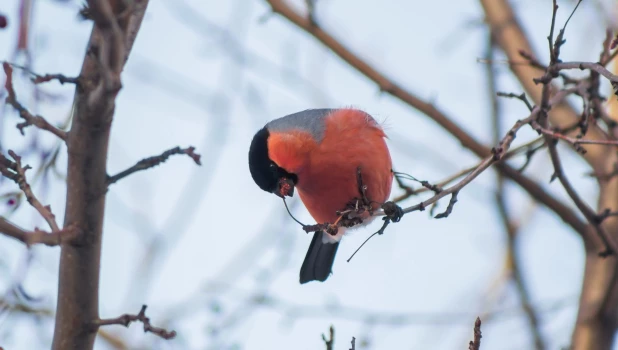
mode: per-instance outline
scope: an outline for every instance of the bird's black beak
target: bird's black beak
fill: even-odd
[[[286,196],[292,197],[294,193],[294,189],[295,185],[293,180],[288,178],[283,177],[279,179],[277,189],[273,192],[279,197],[283,198]]]

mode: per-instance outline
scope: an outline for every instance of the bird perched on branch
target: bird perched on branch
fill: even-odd
[[[282,198],[293,195],[295,188],[308,211],[318,224],[331,223],[330,227],[351,226],[355,224],[342,225],[342,218],[350,219],[350,215],[345,216],[345,212],[356,212],[356,223],[368,224],[373,218],[371,208],[376,209],[389,198],[393,179],[391,157],[385,141],[386,136],[383,130],[373,117],[358,109],[344,108],[340,109],[310,109],[270,121],[254,135],[249,152],[249,168],[255,183],[263,190],[277,195]],[[339,227],[328,233],[323,230],[315,232],[300,271],[300,284],[316,280],[324,282],[330,274],[341,236],[345,233],[346,227]],[[363,212],[358,210],[359,205],[370,209]]]

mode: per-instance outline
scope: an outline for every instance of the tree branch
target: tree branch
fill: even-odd
[[[474,327],[474,340],[469,342],[469,350],[479,350],[480,348],[482,335],[481,332],[481,321],[479,317],[477,317]]]
[[[605,250],[599,253],[602,256],[607,256],[618,252],[616,245],[602,226],[594,210],[590,208],[576,191],[568,179],[562,167],[560,158],[554,141],[552,136],[545,134],[546,141],[553,166],[555,171],[552,178],[558,178],[563,187],[576,206],[589,222],[594,227],[603,243]],[[551,107],[550,100],[550,85],[560,64],[559,62],[560,48],[564,43],[563,36],[568,20],[560,31],[554,43],[552,42],[555,23],[555,19],[558,8],[556,0],[553,0],[554,7],[550,32],[548,39],[551,59],[545,75],[549,79],[542,81],[541,111],[537,120],[533,121],[533,126],[540,123],[540,127],[535,129],[546,129],[549,124],[548,113]],[[581,1],[581,0],[576,4],[575,10]]]
[[[100,72],[103,78],[103,84],[99,85],[90,98],[91,102],[95,103],[97,99],[101,98],[108,94],[114,97],[121,88],[120,74],[125,63],[127,52],[125,33],[120,26],[119,19],[123,12],[128,10],[123,1],[97,0],[88,0],[89,12],[97,27],[100,31],[102,38],[92,52],[96,57]]]
[[[4,64],[5,63],[10,65],[10,67],[18,69],[23,71],[32,76],[31,81],[35,84],[39,84],[51,81],[56,79],[61,85],[68,84],[74,84],[79,85],[80,83],[79,77],[68,77],[62,74],[49,74],[41,75],[34,72],[27,67],[13,63],[5,61],[0,61]]]
[[[50,124],[47,120],[40,116],[33,115],[22,105],[17,100],[12,80],[13,69],[7,62],[3,62],[3,67],[6,77],[5,87],[8,95],[6,99],[6,103],[11,105],[25,121],[16,125],[21,134],[24,135],[24,128],[29,126],[34,125],[40,129],[48,131],[55,135],[62,140],[66,141],[67,136],[66,132]]]
[[[548,122],[547,113],[553,104],[549,99],[549,87],[554,75],[550,73],[554,64],[558,59],[559,53],[559,49],[552,49],[552,63],[548,67],[546,76],[549,79],[544,81],[543,95],[541,105],[541,109],[537,115],[539,116],[530,121],[531,126],[540,133],[545,134],[546,143],[548,147],[553,166],[555,171],[552,178],[558,178],[569,196],[578,208],[594,228],[603,242],[605,249],[598,254],[601,256],[606,256],[614,254],[618,251],[618,248],[600,224],[599,216],[582,200],[568,180],[562,168],[560,160],[553,137],[560,135],[568,140],[569,138],[559,133],[554,133],[541,126],[537,120],[540,120],[547,125]],[[532,111],[534,110],[523,93],[522,95],[498,93],[498,96],[516,98],[524,102],[528,108]],[[553,44],[553,29],[555,16],[555,12],[552,21],[552,27],[550,36],[548,38],[551,48]],[[563,29],[556,40],[556,43],[560,41],[563,33]],[[570,89],[572,91],[579,90],[579,85]]]
[[[580,145],[585,144],[592,144],[610,146],[618,146],[618,140],[594,140],[574,138],[567,136],[560,132],[550,130],[539,125],[534,129],[539,132],[550,137],[551,138],[555,138],[563,140],[574,146],[577,150],[581,152],[581,148]]]
[[[532,153],[545,146],[546,144],[536,145],[543,138],[538,138],[519,146],[507,152],[503,158],[503,160],[511,159],[515,156],[525,152],[526,158],[526,162],[529,162]],[[424,186],[415,190],[409,186],[405,185],[400,177],[395,176],[395,180],[400,188],[405,192],[391,200],[397,204],[413,196],[429,191],[430,189]],[[465,168],[435,183],[434,186],[441,188],[451,183],[459,178],[468,174],[478,167],[480,163],[475,164],[477,165]]]
[[[149,157],[141,160],[131,167],[115,175],[107,177],[108,186],[136,172],[148,169],[159,165],[164,162],[173,155],[177,155],[184,154],[192,158],[197,165],[201,165],[200,155],[194,152],[196,148],[190,147],[182,149],[178,147],[170,149],[157,156]]]
[[[395,175],[395,179],[399,187],[404,190],[404,194],[396,197],[391,201],[398,203],[412,196],[420,194],[429,191],[430,189],[424,186],[414,191],[410,186],[405,185],[400,177],[396,176]],[[469,167],[457,172],[450,176],[434,184],[437,188],[441,188],[447,185],[461,177],[467,175],[479,166],[479,164],[472,167]]]
[[[120,325],[124,326],[128,328],[132,322],[141,322],[145,333],[152,333],[166,340],[172,339],[178,334],[173,330],[169,331],[163,328],[157,327],[151,325],[150,320],[145,314],[148,305],[143,305],[139,313],[135,315],[136,314],[124,314],[120,316],[115,318],[105,319],[100,319],[94,322],[94,326],[98,328],[99,327],[109,325]]]
[[[334,339],[335,341],[334,334],[334,327],[331,325],[329,329],[329,338],[326,337],[326,335],[322,334],[322,338],[325,344],[326,350],[333,350],[334,348]]]
[[[615,252],[615,234],[618,229],[618,221],[614,218],[607,220],[599,220],[590,207],[581,199],[565,176],[555,144],[550,136],[545,135],[555,170],[555,175],[578,208],[593,225],[598,234],[584,241],[586,252],[586,265],[576,324],[573,333],[571,345],[573,349],[589,350],[610,348],[613,342],[618,319],[616,311],[618,307],[618,266],[615,257],[600,260],[597,255],[599,246],[609,247]],[[545,128],[548,127],[548,101],[551,89],[549,84],[558,71],[560,46],[565,42],[562,37],[564,33],[563,27],[553,45],[550,41],[551,60],[544,77],[536,81],[543,84],[541,99],[542,112],[539,116],[538,124]],[[604,179],[599,178],[599,207],[615,211],[618,204],[618,179],[614,178]],[[582,96],[583,100],[589,96],[598,114],[604,107],[600,105],[599,76],[603,71],[591,66],[592,71],[588,79],[590,87]],[[617,151],[610,149],[604,152],[602,162],[593,165],[593,173],[603,173],[614,167],[617,162]],[[615,121],[607,124],[610,132],[605,138],[615,137],[613,127]],[[555,0],[552,18],[555,18],[558,6]],[[601,56],[601,62],[606,51],[605,44]],[[611,232],[614,237],[609,237],[606,232]],[[554,25],[552,20],[552,31]]]
[[[9,221],[0,215],[0,233],[20,241],[26,243],[27,232]]]
[[[52,230],[52,232],[56,232],[60,231],[58,224],[56,222],[55,216],[52,212],[50,206],[44,206],[34,194],[31,187],[27,181],[25,173],[31,168],[29,166],[23,167],[21,163],[21,157],[17,155],[11,150],[7,151],[14,160],[14,163],[7,159],[4,155],[0,154],[0,174],[14,181],[19,187],[21,189],[30,205],[35,208],[48,224]]]
[[[603,76],[613,83],[618,83],[618,75],[613,74],[602,65],[598,63],[588,62],[558,62],[552,65],[552,69],[557,71],[575,69],[584,70],[586,69],[594,71]]]
[[[77,231],[75,227],[71,227],[52,232],[48,232],[35,228],[35,230],[31,232],[26,231],[12,223],[5,218],[0,216],[0,233],[17,240],[29,246],[37,244],[41,244],[52,247],[60,245],[71,240],[77,235]]]
[[[95,21],[81,71],[79,75],[82,82],[80,89],[76,89],[71,130],[67,139],[68,158],[67,181],[67,194],[64,226],[75,225],[80,229],[74,244],[62,245],[61,249],[57,307],[52,350],[77,349],[92,349],[96,335],[96,328],[92,328],[92,321],[99,319],[98,304],[101,246],[105,207],[105,194],[108,186],[106,167],[110,129],[115,109],[115,98],[120,88],[120,74],[139,30],[149,1],[89,0],[89,5]]]
[[[415,211],[422,211],[429,206],[446,196],[459,192],[459,191],[492,165],[501,161],[507,153],[513,140],[516,136],[517,132],[524,126],[533,122],[541,111],[541,108],[535,107],[527,118],[517,121],[500,141],[497,146],[492,149],[492,155],[486,158],[472,171],[460,181],[454,185],[441,191],[430,198],[416,205],[402,209],[404,213],[409,213]],[[575,86],[574,88],[562,90],[551,98],[550,105],[557,103],[570,94],[576,91]],[[384,215],[384,211],[376,211],[373,215]],[[587,236],[587,230],[582,228],[582,231],[577,231]],[[451,209],[454,202],[449,204]]]
[[[519,61],[522,52],[527,53],[532,58],[536,57],[530,43],[512,9],[508,0],[479,0],[485,12],[485,19],[489,26],[493,37],[496,43],[506,55],[509,62]],[[540,104],[542,89],[533,80],[537,77],[539,67],[534,67],[530,65],[522,65],[512,64],[508,66],[522,85],[527,93],[536,104]],[[551,123],[559,129],[563,129],[576,123],[579,119],[577,112],[564,100],[553,107],[549,117]],[[604,168],[607,156],[602,148],[596,147],[591,147],[584,157],[597,172]],[[591,140],[606,139],[603,131],[597,126],[593,125],[590,129],[588,135]],[[552,90],[557,90],[556,86],[552,86]]]

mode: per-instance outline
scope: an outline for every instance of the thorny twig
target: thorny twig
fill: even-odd
[[[147,305],[143,305],[140,311],[137,315],[133,314],[124,314],[120,316],[115,318],[105,319],[101,319],[97,320],[93,323],[96,328],[107,325],[122,325],[128,327],[133,322],[138,321],[143,324],[144,333],[149,332],[154,334],[166,340],[172,339],[178,334],[173,330],[169,331],[163,328],[158,327],[151,325],[150,320],[145,314]]]

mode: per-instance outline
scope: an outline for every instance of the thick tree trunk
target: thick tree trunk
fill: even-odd
[[[114,111],[117,91],[111,91],[107,88],[101,89],[104,79],[100,62],[102,53],[102,47],[112,45],[99,26],[94,25],[80,76],[80,85],[76,90],[72,125],[67,142],[68,154],[67,193],[64,226],[75,225],[79,231],[78,239],[62,246],[60,262],[57,308],[54,337],[52,348],[56,350],[77,349],[84,350],[93,349],[97,328],[93,323],[99,319],[98,304],[100,262],[107,181],[106,165],[109,137]],[[124,40],[123,60],[118,71],[111,73],[119,74],[127,58],[141,24],[148,2],[147,0],[135,1],[135,5],[131,12],[125,12],[118,21]],[[93,0],[88,2],[91,9],[103,6],[113,10],[116,15],[120,12],[121,5],[112,0],[102,5]]]

